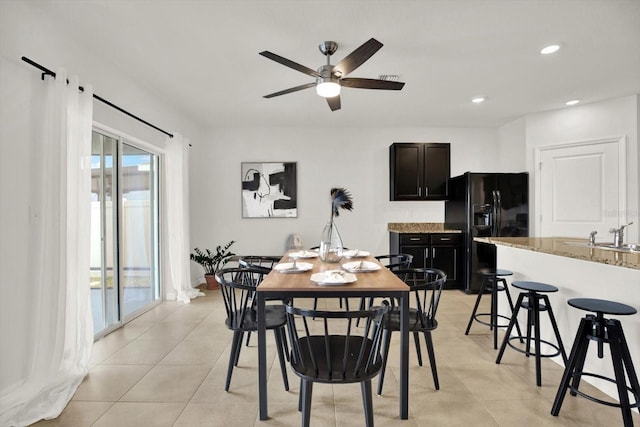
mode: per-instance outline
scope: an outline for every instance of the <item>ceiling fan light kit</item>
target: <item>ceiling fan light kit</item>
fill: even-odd
[[[327,79],[323,78],[317,78],[316,91],[317,95],[326,98],[334,97],[340,95],[341,87],[337,80],[338,79],[330,78]]]
[[[295,92],[315,86],[317,95],[326,98],[331,111],[335,111],[341,108],[340,94],[343,87],[366,89],[400,90],[404,87],[404,82],[392,81],[384,79],[350,78],[345,77],[365,62],[384,45],[372,37],[366,42],[348,55],[335,66],[330,64],[330,57],[338,49],[338,44],[333,41],[322,42],[319,46],[320,52],[327,57],[327,64],[319,67],[317,71],[268,51],[261,51],[260,55],[300,72],[316,78],[315,83],[308,83],[263,96],[269,98]]]
[[[341,88],[338,77],[332,74],[333,66],[329,62],[329,57],[337,48],[337,43],[328,41],[330,42],[325,42],[319,45],[320,51],[327,55],[327,65],[321,66],[318,70],[321,77],[316,78],[316,94],[325,98],[329,98],[337,96],[340,94]]]

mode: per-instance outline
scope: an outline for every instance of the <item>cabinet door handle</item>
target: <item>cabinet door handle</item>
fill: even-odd
[[[429,192],[428,189],[427,185],[426,187],[425,185],[425,197],[427,197]]]
[[[434,248],[436,247],[432,248],[432,258],[435,259],[436,255],[436,248]]]
[[[418,187],[418,196],[421,197],[421,187]]]
[[[420,239],[421,238],[417,238],[413,237],[415,238],[411,238],[408,240],[415,241],[419,241]]]
[[[449,241],[452,239],[450,238],[443,237],[439,239],[442,241]]]

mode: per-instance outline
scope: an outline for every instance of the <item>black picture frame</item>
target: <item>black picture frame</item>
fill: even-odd
[[[297,162],[241,162],[242,199],[242,218],[294,218],[298,217],[297,200]]]

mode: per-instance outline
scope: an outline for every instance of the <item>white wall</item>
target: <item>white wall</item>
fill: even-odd
[[[526,124],[524,118],[519,118],[499,128],[498,129],[498,163],[500,172],[521,172],[526,170],[526,163],[525,148],[526,140],[525,136]]]
[[[92,83],[94,92],[169,131],[177,131],[190,138],[195,145],[199,143],[202,132],[198,126],[167,106],[166,102],[145,91],[142,82],[136,82],[125,74],[126,66],[105,62],[101,52],[93,52],[90,46],[82,46],[82,40],[66,38],[63,27],[59,27],[30,2],[0,1],[0,236],[0,342],[3,349],[0,353],[0,393],[17,384],[25,375],[21,362],[29,351],[25,337],[29,334],[29,304],[31,296],[40,291],[41,283],[31,283],[27,280],[29,268],[40,261],[28,254],[27,239],[29,223],[30,158],[39,154],[31,152],[31,144],[37,136],[33,122],[42,106],[38,101],[42,96],[45,87],[40,78],[40,72],[20,59],[23,55],[53,70],[61,66],[71,74],[78,74],[82,84]],[[99,103],[94,101],[94,119],[108,126],[120,130],[160,148],[164,146],[164,136]]]
[[[640,190],[640,176],[638,170],[640,163],[640,155],[638,145],[639,123],[639,94],[625,97],[548,112],[529,115],[525,118],[526,159],[527,169],[531,173],[532,181],[534,176],[534,154],[537,147],[626,136],[627,202],[626,218],[634,223],[627,231],[626,240],[630,242],[640,242],[639,210]],[[537,217],[535,201],[531,198],[532,209],[536,214],[531,217]],[[612,219],[611,227],[618,226],[617,217]],[[532,225],[532,235],[536,234],[535,221]]]
[[[497,132],[493,129],[395,128],[324,128],[233,128],[211,130],[206,144],[194,145],[191,149],[191,246],[213,247],[233,239],[238,242],[232,247],[237,254],[278,255],[285,251],[288,237],[291,233],[299,233],[306,247],[317,245],[322,230],[330,214],[330,189],[335,186],[348,188],[354,198],[354,211],[342,213],[336,221],[346,247],[365,249],[377,254],[388,253],[387,222],[444,222],[444,202],[389,202],[389,145],[395,142],[451,142],[451,162],[452,176],[468,171],[497,171]],[[242,219],[241,214],[241,162],[258,162],[263,161],[297,161],[298,204],[298,218],[291,219],[279,218]],[[194,268],[193,274],[201,274]]]

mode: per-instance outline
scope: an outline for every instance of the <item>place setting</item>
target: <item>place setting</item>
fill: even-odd
[[[328,270],[326,271],[312,274],[310,278],[311,281],[319,285],[338,286],[349,284],[358,280],[355,275],[351,273],[340,270]]]
[[[274,265],[273,269],[281,273],[287,274],[288,273],[300,273],[309,271],[313,268],[313,264],[306,262],[301,262],[296,260],[296,258],[293,258],[293,262],[287,263],[281,263]]]
[[[299,250],[301,251],[296,251],[289,253],[289,257],[293,259],[309,259],[318,257],[318,251],[308,250]]]
[[[342,264],[342,268],[348,272],[355,273],[360,273],[373,272],[381,269],[381,266],[376,262],[360,260],[361,261],[355,261],[349,262]]]
[[[370,252],[357,249],[354,249],[350,250],[344,250],[343,253],[343,257],[348,258],[363,258],[367,257],[371,255]]]

